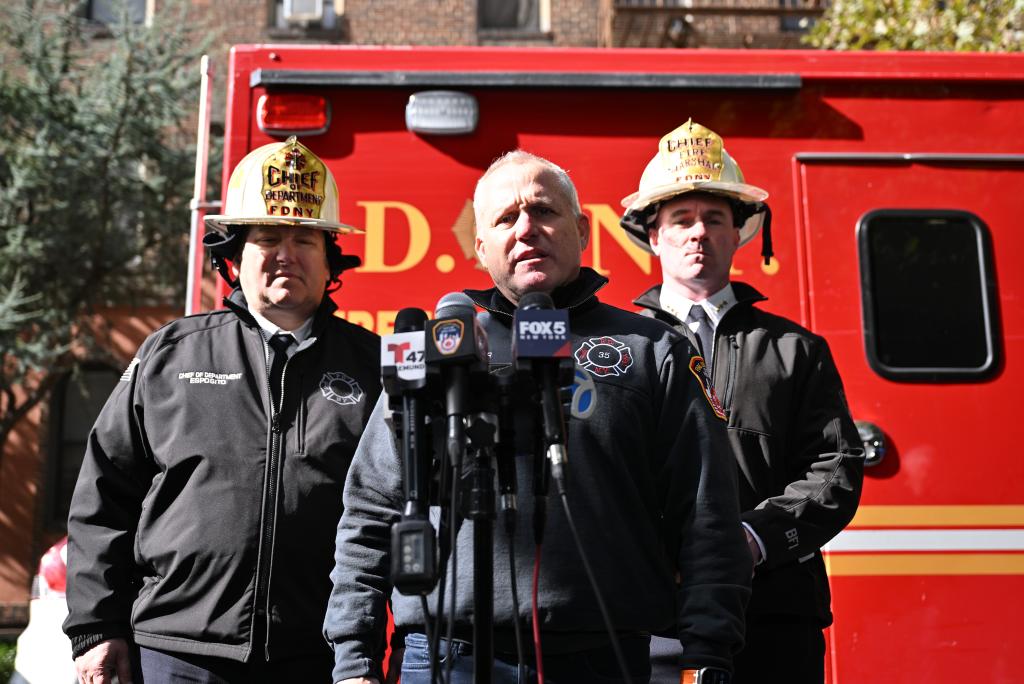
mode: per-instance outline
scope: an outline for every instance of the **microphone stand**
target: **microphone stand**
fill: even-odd
[[[496,420],[495,414],[477,413],[473,417],[466,432],[474,453],[466,518],[473,520],[474,598],[473,646],[475,684],[491,684],[493,677],[494,647],[494,610],[493,606],[494,578],[493,555],[494,551],[493,528],[496,515],[496,500],[494,484],[495,472],[494,468]]]

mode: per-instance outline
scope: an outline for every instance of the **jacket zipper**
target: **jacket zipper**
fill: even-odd
[[[268,396],[271,408],[270,425],[270,449],[265,476],[262,525],[258,561],[254,612],[258,617],[259,605],[263,606],[265,623],[264,644],[264,656],[267,663],[270,659],[269,648],[271,617],[269,589],[276,529],[276,516],[278,507],[279,489],[281,440],[280,409],[283,408],[285,380],[290,357],[285,360],[281,375],[279,397],[279,405],[275,405],[270,380],[270,352],[268,342],[263,337]]]
[[[734,346],[732,336],[724,336],[727,341],[726,350],[729,362],[727,379],[722,409],[726,413],[727,419],[729,415],[734,384],[735,382],[737,352],[738,348]],[[723,315],[715,329],[714,343],[715,347],[713,359],[712,376],[712,383],[714,383],[714,369],[718,366],[719,354],[718,346],[717,342],[718,338],[718,329],[724,321],[725,315],[728,315],[738,304],[738,302]]]
[[[725,411],[727,416],[730,410],[732,396],[735,380],[738,349],[734,347],[730,337],[728,346],[729,362],[729,373],[727,379],[723,410]]]

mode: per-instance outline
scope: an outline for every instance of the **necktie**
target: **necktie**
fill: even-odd
[[[288,356],[288,350],[295,340],[291,334],[277,333],[271,337],[268,341],[272,351],[272,357],[269,380],[273,405],[276,411],[280,406],[280,400],[282,376]]]
[[[687,321],[699,324],[694,332],[698,340],[698,344],[702,355],[709,368],[712,363],[712,358],[714,351],[714,332],[709,319],[704,309],[699,305],[692,305],[687,316]]]

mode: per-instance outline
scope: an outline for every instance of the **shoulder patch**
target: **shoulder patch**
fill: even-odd
[[[120,378],[119,382],[129,382],[131,381],[135,371],[140,362],[139,358],[135,356],[123,372]]]
[[[321,393],[327,400],[343,406],[357,404],[363,399],[364,393],[358,382],[343,372],[328,372],[323,375],[320,384]]]
[[[579,367],[588,371],[596,377],[604,377],[624,375],[634,362],[631,350],[626,344],[610,336],[604,336],[597,338],[591,338],[581,343],[574,353],[575,360]]]
[[[710,378],[708,374],[705,360],[700,356],[694,356],[690,358],[689,369],[697,380],[705,397],[712,408],[716,416],[723,420],[727,419],[725,412],[716,394]]]

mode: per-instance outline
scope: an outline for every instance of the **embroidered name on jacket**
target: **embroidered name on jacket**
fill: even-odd
[[[630,348],[622,342],[612,337],[606,336],[598,338],[591,338],[583,342],[576,350],[574,354],[578,366],[598,377],[603,377],[624,375],[633,363],[633,357]]]
[[[194,370],[196,371],[184,371],[178,373],[178,379],[193,384],[225,385],[230,381],[238,381],[242,376],[242,372],[228,373],[219,373],[207,371]]]
[[[320,383],[320,388],[323,396],[328,400],[340,405],[353,405],[358,403],[363,399],[364,393],[358,382],[347,374],[340,372],[330,372],[324,374]]]

